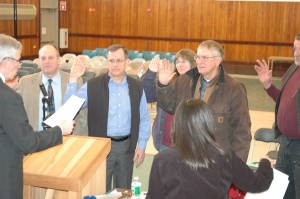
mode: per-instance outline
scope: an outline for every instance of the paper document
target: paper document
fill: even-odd
[[[85,101],[85,100],[81,98],[74,95],[72,95],[66,103],[62,106],[52,115],[43,122],[51,127],[53,127],[57,125],[63,120],[73,120],[79,110],[82,106]]]
[[[277,199],[281,199],[283,198],[288,185],[289,184],[288,175],[285,174],[275,169],[273,169],[273,173],[274,177],[272,182],[268,190],[264,192],[260,193],[251,193],[247,192],[245,199],[264,199],[268,198]]]

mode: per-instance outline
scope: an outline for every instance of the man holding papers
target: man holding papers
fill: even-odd
[[[62,143],[62,135],[67,135],[71,133],[73,129],[73,121],[68,121],[60,122],[59,126],[35,133],[30,125],[23,105],[23,101],[21,96],[4,83],[15,79],[21,64],[19,60],[21,56],[22,46],[20,42],[9,36],[0,33],[0,198],[23,199],[23,153],[30,153],[40,151]]]
[[[150,119],[145,94],[142,88],[141,82],[126,75],[125,70],[129,63],[127,49],[121,45],[113,45],[108,48],[107,63],[108,61],[108,72],[95,78],[91,79],[77,91],[77,79],[83,74],[85,69],[84,64],[84,60],[79,61],[72,67],[68,87],[65,96],[65,101],[73,94],[87,100],[83,106],[88,108],[88,124],[89,136],[104,137],[110,138],[112,142],[111,151],[107,158],[106,187],[107,191],[111,189],[112,176],[114,179],[114,187],[129,189],[131,186],[133,167],[133,160],[136,161],[136,166],[139,166],[143,161],[145,154],[145,149],[150,133]]]

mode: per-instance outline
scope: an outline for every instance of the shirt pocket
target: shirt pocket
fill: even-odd
[[[215,122],[217,133],[218,135],[216,136],[217,140],[222,139],[222,140],[226,138],[227,137],[226,133],[228,130],[229,126],[229,122],[228,120],[230,112],[230,108],[228,105],[220,104],[215,104],[210,107]]]

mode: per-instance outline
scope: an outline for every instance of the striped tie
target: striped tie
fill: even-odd
[[[52,86],[51,84],[53,80],[51,79],[49,79],[48,82],[48,95],[49,99],[48,110],[48,115],[52,115],[55,111],[54,95]]]

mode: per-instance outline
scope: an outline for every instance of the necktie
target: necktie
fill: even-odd
[[[48,115],[52,115],[55,111],[54,95],[52,86],[51,84],[53,80],[51,79],[49,79],[48,82],[48,95],[49,99],[48,110]]]
[[[206,91],[206,87],[208,82],[203,78],[201,80],[200,95],[200,99],[204,99],[205,91]]]

